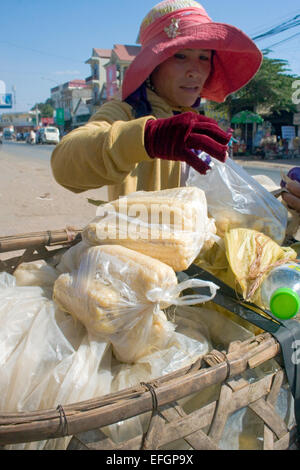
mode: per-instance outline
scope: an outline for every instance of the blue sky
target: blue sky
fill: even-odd
[[[50,88],[75,78],[86,78],[90,73],[90,68],[85,62],[90,56],[93,48],[112,48],[113,44],[135,44],[140,22],[146,14],[158,1],[144,0],[54,0],[50,2],[38,0],[0,0],[1,8],[0,37],[0,79],[6,83],[6,92],[11,92],[15,88],[16,102],[15,111],[24,111],[29,109],[37,102],[45,101],[50,95]],[[299,0],[251,0],[247,2],[240,0],[202,0],[201,4],[205,7],[209,15],[216,21],[232,24],[243,30],[252,37],[300,13]],[[300,76],[300,35],[274,47],[270,57],[288,60],[292,72]],[[300,32],[300,25],[298,27],[256,43],[261,48],[266,48]]]

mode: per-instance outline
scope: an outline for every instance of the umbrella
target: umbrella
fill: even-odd
[[[233,116],[231,123],[238,124],[258,123],[262,123],[264,121],[262,117],[255,113],[251,111],[247,110],[240,112]]]
[[[247,124],[254,123],[261,123],[264,121],[262,117],[257,114],[253,112],[248,110],[244,110],[234,115],[231,121],[231,123],[236,124],[245,124],[246,126],[246,144],[247,142]]]

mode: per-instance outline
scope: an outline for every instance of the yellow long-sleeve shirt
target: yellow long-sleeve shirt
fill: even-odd
[[[144,128],[148,119],[159,118],[167,118],[173,116],[173,111],[183,112],[193,110],[189,108],[172,108],[152,91],[147,90],[149,100],[152,106],[152,115],[135,119],[132,111],[132,107],[125,102],[115,100],[105,103],[86,125],[78,128],[66,135],[56,147],[51,158],[52,171],[57,183],[74,192],[81,192],[92,189],[108,186],[108,195],[110,201],[124,195],[140,190],[151,191],[171,188],[180,186],[181,167],[180,162],[167,161],[149,158],[144,146]]]

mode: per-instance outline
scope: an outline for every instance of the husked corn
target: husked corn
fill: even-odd
[[[167,345],[175,329],[175,325],[167,320],[166,315],[161,311],[151,313],[151,317],[144,321],[143,318],[135,327],[130,329],[126,332],[120,332],[119,335],[115,335],[112,340],[114,355],[119,361],[133,362],[146,355],[154,353],[155,351],[164,349]]]
[[[101,214],[92,221],[83,231],[83,240],[92,245],[106,244],[121,245],[157,259],[170,266],[177,272],[187,269],[199,253],[203,247],[210,248],[214,242],[213,236],[216,232],[214,222],[207,215],[207,206],[204,192],[196,187],[189,187],[150,192],[138,192],[101,206]]]
[[[104,285],[99,281],[94,280],[90,283],[84,298],[79,294],[73,276],[69,273],[63,273],[57,280],[54,285],[53,299],[57,304],[60,309],[68,313],[85,325],[88,330],[96,333],[109,334],[114,332],[113,317],[113,313],[120,298],[117,291],[110,287]],[[111,313],[108,315],[108,310]]]
[[[60,308],[79,320],[84,324],[89,331],[102,334],[113,334],[127,327],[131,320],[142,317],[143,311],[152,304],[147,298],[147,292],[153,289],[167,289],[177,285],[177,280],[174,270],[167,265],[155,259],[121,246],[115,245],[104,245],[89,248],[82,254],[80,267],[78,272],[61,274],[54,284],[54,291],[53,298]],[[161,304],[162,309],[169,304]]]

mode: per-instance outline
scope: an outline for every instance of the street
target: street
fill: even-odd
[[[27,160],[34,159],[34,161],[43,161],[49,163],[51,155],[55,147],[54,145],[32,145],[21,142],[9,142],[11,141],[3,143],[3,149],[7,153],[22,160]],[[267,176],[273,180],[275,184],[279,185],[281,180],[280,172],[281,166],[273,167],[272,162],[256,161],[251,162],[251,167],[248,161],[243,164],[241,164],[242,158],[238,161],[251,175],[263,174],[263,175]],[[282,162],[282,167],[291,166]]]
[[[247,171],[250,175],[254,176],[255,175],[262,175],[262,174],[272,179],[276,185],[280,186],[281,179],[280,168],[273,168],[251,167],[243,166]]]
[[[107,189],[103,188],[76,194],[58,185],[53,177],[50,166],[50,158],[55,145],[32,145],[21,142],[4,142],[0,147],[0,162],[1,166],[0,179],[0,202],[1,206],[0,219],[0,236],[6,236],[39,231],[61,229],[67,226],[73,226],[80,229],[96,216],[96,207],[88,202],[88,198],[99,200],[107,200]],[[251,174],[263,174],[270,177],[278,186],[281,178],[280,170],[283,169],[287,171],[292,162],[284,162],[278,163],[259,161],[245,161],[235,160]],[[296,159],[292,166],[298,165]]]
[[[54,180],[50,166],[50,157],[55,145],[33,145],[16,142],[4,142],[0,147],[0,204],[1,208],[0,215],[0,237],[25,233],[62,229],[68,226],[79,228],[83,227],[96,216],[96,207],[88,202],[88,198],[99,200],[107,200],[107,188],[76,194],[63,188]]]
[[[31,159],[31,158],[43,160],[49,162],[51,154],[55,146],[50,144],[44,145],[34,145],[28,144],[24,142],[4,141],[2,145],[3,148],[0,147],[0,156],[2,150],[11,155],[19,158],[26,159]]]

